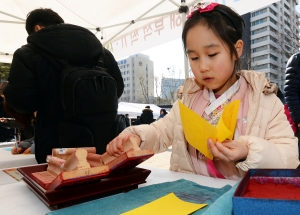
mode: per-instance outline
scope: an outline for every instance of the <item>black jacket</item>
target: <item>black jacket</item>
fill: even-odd
[[[36,158],[39,163],[46,161],[46,155],[51,154],[51,150],[58,147],[58,124],[63,114],[59,93],[59,80],[60,74],[50,62],[40,54],[30,48],[23,46],[17,50],[14,54],[8,80],[9,82],[4,92],[8,104],[18,112],[23,113],[33,113],[37,110],[35,139],[36,147]],[[67,24],[61,24],[44,28],[28,37],[27,42],[32,44],[51,55],[61,59],[65,59],[72,65],[96,66],[98,61],[99,56],[102,50],[102,46],[100,42],[93,33],[86,29],[78,26]],[[120,70],[112,54],[107,49],[104,60],[105,67],[108,69],[108,73],[116,80],[118,87],[117,93],[119,98],[123,93],[124,85]],[[102,132],[109,134],[103,136],[103,141],[107,142],[110,141],[110,132],[112,125],[107,124]],[[113,122],[117,113],[114,113],[110,116],[103,116],[107,122]]]
[[[285,69],[286,79],[284,89],[284,93],[285,101],[289,108],[290,113],[293,120],[296,124],[300,123],[300,52],[298,52],[290,57],[289,61],[287,62],[286,71]]]
[[[16,132],[15,133],[15,129],[9,128],[7,127],[5,123],[0,123],[0,142],[10,141],[14,139],[15,138],[14,136]],[[6,118],[10,116],[4,111],[3,104],[4,99],[0,96],[0,117]]]
[[[142,112],[140,119],[140,124],[150,124],[154,121],[153,116],[153,111],[149,108],[145,108]]]

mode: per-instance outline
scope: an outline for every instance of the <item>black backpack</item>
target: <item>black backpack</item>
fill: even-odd
[[[114,124],[113,129],[112,138],[116,137],[117,136],[127,127],[128,127],[126,121],[126,117],[122,114],[117,114]]]
[[[105,49],[103,48],[98,61],[98,66],[91,67],[77,66],[70,65],[69,63],[61,59],[58,59],[42,50],[32,44],[27,44],[26,46],[36,51],[46,58],[59,71],[61,71],[59,81],[60,79],[60,91],[61,103],[64,113],[63,118],[59,124],[59,147],[63,148],[74,147],[80,147],[97,146],[101,141],[101,134],[98,132],[101,127],[95,128],[99,124],[101,124],[101,119],[103,124],[111,120],[113,125],[118,106],[117,87],[116,82],[104,67],[104,61]],[[102,146],[100,151],[97,147],[97,153],[103,152],[106,149]],[[96,117],[100,115],[102,117]]]

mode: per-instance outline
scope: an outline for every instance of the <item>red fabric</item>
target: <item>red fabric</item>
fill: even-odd
[[[293,120],[292,119],[292,118],[288,109],[288,107],[286,103],[284,106],[284,113],[285,113],[290,124],[295,134],[297,130],[297,127]]]

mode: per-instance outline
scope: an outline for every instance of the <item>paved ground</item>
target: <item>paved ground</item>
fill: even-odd
[[[172,148],[171,150],[171,148],[167,151],[162,153],[156,154],[152,157],[140,164],[143,166],[146,166],[158,168],[165,169],[169,169],[170,165],[170,157]]]

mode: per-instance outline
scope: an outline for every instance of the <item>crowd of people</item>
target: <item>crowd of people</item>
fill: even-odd
[[[131,126],[128,113],[126,117],[126,128],[116,138],[111,135],[117,114],[117,110],[92,115],[80,122],[92,121],[99,126],[90,128],[93,135],[100,135],[102,139],[94,143],[99,154],[107,151],[110,155],[119,156],[123,151],[123,144],[129,137],[133,136],[137,138],[142,149],[152,149],[157,153],[167,151],[169,146],[173,146],[170,164],[170,170],[198,174],[205,176],[238,180],[244,175],[247,170],[254,168],[297,168],[299,165],[298,138],[300,132],[298,128],[295,135],[284,112],[284,105],[277,97],[277,86],[269,82],[264,73],[240,69],[240,59],[243,52],[244,43],[242,37],[245,25],[242,17],[230,8],[224,5],[216,3],[199,3],[193,9],[188,16],[183,28],[182,39],[185,54],[188,59],[194,78],[188,78],[178,92],[178,99],[168,114],[165,109],[161,109],[159,117],[155,120],[150,106],[145,107]],[[69,116],[60,103],[59,71],[47,56],[38,51],[40,49],[46,51],[57,58],[66,60],[70,63],[76,65],[88,65],[94,67],[98,65],[102,51],[104,50],[104,65],[116,84],[118,98],[122,95],[124,87],[123,78],[113,55],[107,50],[103,48],[99,40],[89,31],[79,26],[64,24],[64,20],[55,12],[50,9],[37,9],[29,13],[26,22],[26,28],[28,35],[27,42],[39,48],[37,49],[23,46],[14,53],[13,59],[7,85],[4,91],[4,107],[9,115],[19,122],[23,129],[30,127],[34,121],[34,138],[36,159],[38,163],[46,163],[46,156],[51,153],[52,148],[58,148],[64,146],[64,139],[61,135],[61,121]],[[241,101],[233,139],[220,142],[209,139],[205,142],[198,144],[205,144],[213,156],[213,160],[209,159],[187,141],[181,120],[179,106],[179,101],[202,117],[212,125],[216,126],[225,107],[236,99]],[[287,66],[287,82],[284,93],[286,103],[292,119],[300,128],[300,104],[299,95],[300,89],[299,54],[292,56]],[[69,131],[76,133],[76,127],[71,126]]]

